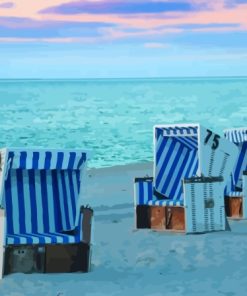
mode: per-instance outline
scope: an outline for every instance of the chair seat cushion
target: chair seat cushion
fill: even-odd
[[[228,192],[226,195],[226,197],[243,197],[243,192],[241,191],[230,191],[232,192]]]
[[[155,206],[184,206],[184,201],[182,200],[176,200],[162,199],[164,200],[152,199],[154,200],[150,200],[146,202],[146,205]]]
[[[81,242],[80,235],[72,235],[61,233],[56,232],[54,233],[43,233],[41,234],[37,233],[33,233],[13,234],[7,234],[6,243],[8,245],[33,244],[56,244],[63,243],[61,244],[70,243],[77,243]]]

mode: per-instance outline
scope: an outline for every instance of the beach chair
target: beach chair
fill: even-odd
[[[0,151],[1,160],[0,169],[0,202],[1,206],[0,213],[0,253],[1,275],[16,272],[30,273],[35,272],[60,272],[89,271],[90,267],[91,246],[90,242],[91,234],[91,224],[93,213],[91,208],[82,206],[83,202],[84,175],[88,154],[79,150],[58,150],[5,148]]]
[[[247,194],[247,128],[236,128],[234,129],[228,129],[224,131],[225,137],[236,145],[238,149],[238,157],[233,170],[225,191],[225,203],[227,216],[232,218],[241,219],[247,219],[247,200],[246,202]]]
[[[225,230],[224,187],[232,169],[237,156],[237,149],[232,143],[209,130],[198,124],[179,124],[175,125],[160,125],[154,127],[154,178],[148,177],[135,179],[134,193],[135,197],[136,223],[136,228],[150,228],[159,230],[176,231],[190,233],[197,233],[221,230]]]

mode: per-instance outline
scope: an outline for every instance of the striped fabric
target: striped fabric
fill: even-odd
[[[153,199],[155,200],[151,200],[145,203],[148,205],[153,206],[184,206],[184,204],[183,200],[163,200]]]
[[[235,189],[235,187],[232,174],[231,174],[228,180],[227,184],[225,188],[224,194],[227,195],[227,194]]]
[[[243,129],[227,130],[225,132],[225,137],[236,144],[238,146],[239,150],[239,156],[234,169],[233,172],[233,187],[230,189],[233,191],[235,190],[235,186],[239,188],[243,188],[242,181],[242,177],[243,171],[247,170],[247,128],[241,128]]]
[[[146,180],[146,178],[141,178],[137,180],[136,179],[134,186],[136,187],[134,188],[135,194],[135,205],[145,205],[148,201],[152,200],[153,196],[153,183],[151,179],[150,180]]]
[[[239,143],[247,141],[247,128],[245,127],[246,128],[242,128],[230,129],[224,130],[225,137],[230,140],[230,141],[235,143]]]
[[[242,188],[242,178],[243,170],[244,172],[247,168],[247,141],[243,143],[238,145],[239,149],[239,155],[238,160],[234,169],[233,175],[234,177],[234,183],[236,187]]]
[[[9,168],[16,169],[76,169],[80,169],[83,164],[85,163],[86,159],[86,153],[78,151],[77,152],[73,151],[56,151],[54,154],[54,151],[49,151],[41,150],[37,151],[13,149],[13,150],[9,151],[8,161],[9,163]]]
[[[193,136],[197,137],[197,130],[198,128],[196,126],[192,127],[186,127],[176,126],[172,126],[170,127],[163,127],[163,136],[176,136],[189,137]]]
[[[24,233],[12,234],[7,234],[6,240],[6,244],[9,245],[31,244],[61,244],[78,243],[82,241],[82,231],[83,230],[78,227],[77,227],[74,235],[67,234],[62,232],[46,232],[42,233],[34,232],[29,233],[29,232]],[[81,225],[82,223],[82,216],[80,216],[80,220],[79,221]]]
[[[197,131],[198,127],[181,127],[161,128],[157,127],[155,130],[155,189],[169,199],[180,200],[183,192],[181,180],[196,175],[198,168],[198,142]]]
[[[228,193],[227,193],[226,197],[243,197],[243,192],[239,191],[232,191]]]
[[[150,180],[145,180],[145,178],[144,177],[142,181],[141,177],[139,180],[135,182],[135,205],[147,205],[168,206],[183,206],[183,195],[181,195],[181,199],[180,200],[162,199],[157,199],[153,194],[153,182]]]
[[[82,234],[81,229],[76,226],[81,225],[81,214],[79,218],[79,224],[76,220],[77,214],[79,210],[77,204],[81,187],[80,174],[81,176],[81,170],[77,168],[81,168],[86,159],[82,154],[77,160],[72,153],[65,154],[64,160],[66,164],[60,159],[60,152],[56,153],[52,152],[49,163],[47,158],[35,158],[36,152],[26,154],[32,159],[24,158],[24,153],[19,154],[19,160],[15,152],[10,151],[8,159],[10,160],[4,187],[4,200],[6,209],[7,231],[6,244],[13,244],[75,243],[81,241]],[[74,236],[64,232],[77,229]],[[40,151],[39,155],[50,155],[49,153]],[[47,159],[42,165],[40,159]],[[49,169],[49,168],[59,167],[59,169]],[[69,154],[72,158],[66,158]],[[77,169],[69,169],[74,167]]]

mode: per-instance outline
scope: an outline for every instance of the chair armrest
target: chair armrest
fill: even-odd
[[[136,177],[134,180],[135,184],[137,182],[153,182],[153,177]]]
[[[6,214],[5,209],[1,208],[0,209],[0,250],[5,244],[5,230],[6,218]]]
[[[195,177],[183,180],[184,201],[184,205],[186,209],[185,213],[186,219],[186,233],[199,233],[222,230],[225,230],[225,220],[224,197],[224,183],[222,177]]]
[[[91,211],[92,212],[92,216],[94,211],[89,205],[84,206],[83,204],[80,208],[80,212],[83,213],[85,212],[83,211]]]
[[[1,280],[3,276],[4,264],[4,248],[6,241],[5,236],[5,232],[6,214],[4,209],[2,208],[0,208],[0,270],[1,268],[0,275],[0,280]]]
[[[62,230],[61,232],[68,235],[73,235],[79,237],[82,242],[89,244],[91,243],[91,236],[93,220],[93,209],[87,205],[88,206],[81,206],[80,208],[79,219],[74,228],[75,229],[67,230]]]
[[[92,208],[88,206],[84,207],[85,206],[81,206],[80,211],[81,215],[80,224],[81,222],[82,234],[82,241],[88,244],[92,243],[91,242],[92,233],[93,229],[93,216],[94,212]]]
[[[151,201],[153,197],[153,177],[145,177],[141,178],[135,178],[134,181],[134,202],[135,206],[139,205],[143,205],[147,203],[150,199]]]
[[[243,174],[243,194],[244,198],[247,198],[247,171],[244,171]]]
[[[247,219],[247,171],[245,171],[243,172],[242,181],[242,188],[243,200],[242,207],[243,219]]]
[[[207,177],[201,176],[203,177],[193,177],[184,179],[183,182],[186,184],[195,183],[193,184],[198,183],[208,183],[223,182],[224,180],[222,176],[214,177]]]

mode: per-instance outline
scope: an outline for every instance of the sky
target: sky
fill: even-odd
[[[235,76],[247,76],[247,0],[126,0],[12,0],[0,0],[0,78],[6,79],[15,78],[99,78],[142,77]]]

